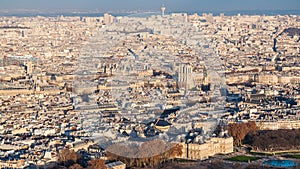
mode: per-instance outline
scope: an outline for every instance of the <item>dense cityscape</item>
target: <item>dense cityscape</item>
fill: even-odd
[[[63,16],[51,17],[38,16],[28,17],[0,16],[0,168],[152,168],[208,168],[244,168],[275,167],[274,162],[282,160],[287,163],[276,167],[299,167],[300,122],[300,15],[234,15],[230,16],[207,13],[200,14],[174,13],[165,13],[166,7],[162,5],[160,14],[146,14],[127,16],[116,16],[106,13],[100,17]],[[236,157],[245,157],[246,161],[232,160]],[[282,150],[284,155],[275,154]]]

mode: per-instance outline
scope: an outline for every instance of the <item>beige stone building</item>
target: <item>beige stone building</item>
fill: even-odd
[[[295,121],[289,120],[282,120],[280,121],[264,121],[256,122],[257,125],[260,130],[270,130],[287,129],[300,129],[300,121],[298,120],[293,120]]]
[[[227,137],[229,138],[212,138],[208,141],[206,143],[200,144],[195,143],[189,144],[183,143],[182,155],[181,158],[197,160],[203,160],[208,158],[216,154],[225,154],[232,153],[233,151],[233,138],[231,137]]]

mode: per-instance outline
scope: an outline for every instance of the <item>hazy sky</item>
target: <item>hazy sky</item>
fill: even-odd
[[[110,11],[131,10],[129,11],[140,10],[149,10],[158,11],[163,3],[165,5],[168,11],[221,11],[244,10],[300,10],[300,0],[0,0],[0,10],[6,10],[8,11],[20,9],[39,10],[45,11],[50,10],[60,11],[67,10],[92,11],[99,10],[103,12]]]

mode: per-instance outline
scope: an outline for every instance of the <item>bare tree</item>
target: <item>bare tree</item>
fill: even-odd
[[[77,164],[73,164],[73,165],[68,168],[70,169],[82,169],[84,168],[80,165],[76,163]]]
[[[63,149],[65,150],[61,150],[58,155],[58,162],[64,166],[68,167],[76,163],[77,161],[81,156],[82,155],[78,154],[73,150],[67,149]]]
[[[90,161],[89,160],[89,164],[88,169],[107,169],[106,164],[105,166],[105,161],[101,159],[95,159]]]

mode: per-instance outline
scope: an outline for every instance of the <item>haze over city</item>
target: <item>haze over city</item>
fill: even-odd
[[[111,12],[126,11],[159,11],[160,6],[163,4],[168,7],[167,11],[183,11],[187,12],[204,11],[224,11],[247,10],[300,10],[300,0],[284,0],[286,1],[278,0],[253,0],[249,1],[231,0],[209,0],[211,1],[203,0],[136,0],[70,0],[8,0],[0,0],[0,10],[11,11],[21,10],[38,11],[46,12],[49,11],[70,12],[83,11],[81,12],[94,11],[106,12],[111,11]]]

